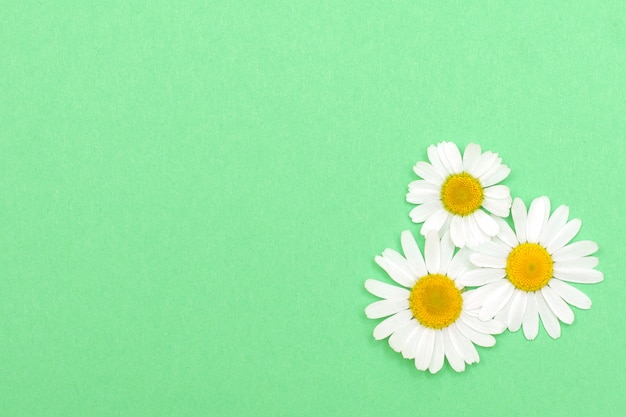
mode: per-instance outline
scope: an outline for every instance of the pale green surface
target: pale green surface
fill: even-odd
[[[626,12],[622,2],[555,2],[558,6],[523,2],[447,3],[379,2],[270,2],[238,6],[231,2],[149,2],[140,6],[122,2],[57,2],[11,1],[0,6],[0,415],[5,416],[563,416],[624,416],[625,359],[624,176],[626,121]],[[420,230],[407,216],[412,206],[403,200],[413,164],[426,156],[426,146],[441,140],[452,140],[463,146],[472,140],[500,154],[513,171],[506,184],[527,202],[543,193],[584,221],[578,239],[597,240],[605,282],[583,288],[595,303],[591,311],[576,310],[576,321],[554,342],[542,329],[536,341],[528,343],[520,333],[501,335],[494,349],[480,349],[481,363],[457,375],[446,365],[439,375],[424,374],[370,334],[377,322],[364,318],[363,308],[375,299],[362,288],[365,278],[386,279],[372,258],[387,247],[398,249],[402,229]]]

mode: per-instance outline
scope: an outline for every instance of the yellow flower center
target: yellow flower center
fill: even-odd
[[[441,198],[443,205],[447,211],[456,215],[464,216],[470,214],[479,209],[483,201],[484,195],[482,186],[478,179],[467,173],[454,174],[449,176],[444,183],[441,189]]]
[[[522,243],[515,247],[508,256],[506,264],[506,274],[511,283],[517,288],[524,291],[536,291],[544,287],[553,276],[553,261],[551,256],[543,246],[535,243]]]
[[[409,298],[409,302],[410,308],[414,316],[423,326],[438,329],[444,328],[455,322],[460,315],[462,308],[463,301],[460,290],[456,288],[454,281],[445,275],[437,274],[429,274],[419,279],[412,289]]]

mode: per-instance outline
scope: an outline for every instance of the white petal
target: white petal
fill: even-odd
[[[504,278],[506,274],[504,269],[498,268],[482,268],[478,269],[472,270],[460,277],[459,281],[462,285],[472,287],[476,286],[480,286],[494,282],[498,281]]]
[[[479,361],[478,355],[473,345],[458,329],[455,323],[454,323],[447,328],[450,339],[456,350],[460,353],[464,360],[467,364],[471,364]]]
[[[382,254],[382,255],[387,261],[401,270],[410,278],[411,283],[411,287],[415,282],[418,277],[414,272],[409,263],[401,254],[392,249],[385,249]]]
[[[471,172],[474,165],[480,157],[481,153],[481,146],[473,143],[471,143],[466,146],[463,157],[463,168],[465,172]]]
[[[391,260],[386,257],[376,256],[374,261],[382,268],[383,268],[394,281],[403,286],[411,289],[415,282],[415,277],[411,271],[403,270],[401,266],[394,264]]]
[[[431,232],[426,236],[425,243],[425,250],[424,250],[426,266],[429,273],[438,273],[440,269],[441,259],[441,249],[439,239],[437,233]]]
[[[591,269],[597,267],[599,262],[598,257],[589,256],[587,257],[582,257],[574,259],[561,262],[556,262],[554,266],[563,267],[572,267],[587,268]]]
[[[479,209],[474,212],[474,217],[476,220],[476,222],[482,231],[489,237],[496,236],[500,230],[498,223],[494,220],[492,216],[490,216],[486,213],[480,209]]]
[[[422,188],[409,188],[409,191],[406,195],[406,201],[412,204],[427,204],[434,205],[437,201],[442,208],[441,202],[441,197],[438,191],[428,190]]]
[[[573,239],[580,229],[582,224],[579,219],[573,219],[564,226],[554,237],[546,249],[551,254],[562,248]]]
[[[439,194],[441,187],[428,181],[422,180],[416,180],[409,183],[408,187],[410,191],[415,191],[434,194]]]
[[[483,286],[469,291],[463,292],[462,295],[464,308],[468,311],[472,311],[473,312],[478,309],[481,308],[489,294],[490,294],[489,289],[484,288],[488,286]],[[492,285],[497,283],[487,284]]]
[[[544,327],[549,335],[554,339],[559,338],[561,334],[561,330],[560,325],[556,317],[553,312],[549,309],[541,292],[538,290],[535,294],[537,305],[538,311],[542,321]]]
[[[475,250],[484,255],[500,258],[506,259],[511,251],[512,249],[498,239],[494,239],[481,245]]]
[[[478,244],[476,237],[473,232],[472,227],[470,223],[470,216],[461,216],[461,229],[463,233],[464,245],[463,247],[476,247]]]
[[[464,300],[464,309],[470,310],[474,310],[482,307],[487,299],[495,292],[499,290],[499,288],[509,285],[508,280],[501,279],[491,283],[482,286],[473,290],[467,291],[461,294]]]
[[[402,232],[401,237],[401,242],[402,248],[410,268],[414,273],[416,277],[420,277],[426,275],[427,271],[423,257],[415,240],[411,232],[407,230]]]
[[[464,273],[472,267],[469,261],[469,257],[472,252],[467,249],[461,249],[453,257],[447,270],[447,275],[451,278],[457,280]]]
[[[376,280],[370,279],[365,280],[365,288],[372,294],[378,297],[386,299],[408,299],[411,292],[405,289]]]
[[[468,246],[473,247],[477,246],[490,240],[490,236],[486,235],[483,231],[479,226],[476,220],[475,214],[473,213],[465,217],[469,226],[473,239],[468,244]]]
[[[413,316],[412,312],[409,310],[403,310],[392,316],[386,319],[381,322],[374,328],[373,335],[376,340],[380,340],[385,338],[389,336],[410,321]]]
[[[475,265],[479,267],[494,268],[499,268],[504,269],[506,266],[506,258],[502,257],[496,257],[485,255],[481,253],[475,253],[470,256],[470,261]]]
[[[453,215],[450,214],[446,216],[446,221],[445,219],[444,223],[440,229],[440,232],[437,233],[440,235],[445,231],[449,231],[450,227],[451,220],[453,216]]]
[[[435,182],[440,185],[441,185],[449,175],[449,174],[442,165],[440,161],[439,160],[437,164],[431,164],[433,170],[437,173],[439,179]]]
[[[499,230],[497,237],[501,240],[508,246],[512,248],[518,245],[519,243],[515,234],[507,222],[503,219],[497,216],[491,216],[493,220],[498,224]]]
[[[432,203],[435,202],[441,202],[439,193],[429,191],[415,190],[410,190],[406,195],[406,201],[412,204],[419,204],[419,205]]]
[[[490,151],[487,151],[481,155],[476,163],[470,172],[470,174],[477,178],[481,177],[485,173],[490,170],[497,161],[498,155]]]
[[[460,340],[462,336],[454,326],[450,326],[444,329],[448,332],[447,333],[448,337],[454,349],[460,356],[463,361],[471,365],[473,357],[470,352],[466,352],[463,344],[461,340]]]
[[[594,253],[598,250],[598,246],[595,242],[587,240],[572,243],[552,253],[552,257],[555,262],[561,262],[570,260],[590,255]]]
[[[460,332],[466,337],[474,343],[480,346],[485,347],[491,347],[495,345],[496,341],[494,337],[489,334],[479,332],[472,328],[468,326],[461,320],[456,320],[455,324]]]
[[[429,369],[432,374],[437,373],[442,368],[444,361],[444,347],[443,336],[442,332],[439,330],[435,332],[435,339],[431,362],[429,365]]]
[[[414,223],[422,223],[438,211],[444,209],[440,200],[435,200],[430,202],[419,205],[411,210],[410,215],[411,218]],[[408,200],[408,194],[407,196],[407,202]]]
[[[366,316],[371,319],[376,319],[389,316],[397,313],[401,311],[409,308],[409,304],[408,300],[381,300],[375,302],[371,304],[366,307],[365,312]]]
[[[556,235],[565,225],[567,221],[569,214],[569,208],[564,205],[560,205],[554,212],[550,217],[542,231],[539,242],[541,244],[546,248],[552,240]]]
[[[389,344],[393,350],[397,352],[401,352],[403,348],[406,343],[408,338],[413,331],[417,329],[417,321],[413,318],[403,325],[403,326],[393,333],[389,339]]]
[[[503,286],[492,293],[486,300],[479,314],[479,318],[482,320],[487,320],[493,318],[509,301],[513,293],[514,287],[509,282],[508,285]]]
[[[446,151],[447,143],[449,142],[442,142],[437,145],[437,150],[439,159],[444,167],[445,167],[446,171],[452,174],[456,173],[453,167],[448,158],[448,156]]]
[[[554,277],[564,281],[588,284],[597,283],[603,281],[604,277],[602,272],[594,269],[571,267],[560,267],[559,264],[555,264],[554,269]]]
[[[468,339],[461,334],[462,339],[468,352],[472,355],[472,363],[479,363],[480,361],[480,357],[476,348],[474,344]]]
[[[495,220],[490,216],[480,209],[479,209],[473,213],[475,218],[476,222],[485,235],[492,237],[497,235],[499,231],[499,227]]]
[[[453,215],[451,219],[450,232],[450,236],[455,245],[456,246],[461,248],[465,246],[465,241],[463,232],[462,217],[457,215]]]
[[[523,320],[523,333],[527,340],[534,340],[538,333],[538,315],[536,299],[534,292],[528,292],[526,299],[526,309]]]
[[[445,328],[441,330],[443,336],[444,352],[448,362],[451,366],[456,372],[460,372],[464,371],[465,367],[465,363],[461,354],[455,348],[450,338],[449,333],[449,328]]]
[[[406,340],[401,352],[403,357],[406,359],[414,359],[418,340],[424,328],[418,323],[417,323],[413,331],[412,330]]]
[[[511,295],[505,305],[501,308],[499,312],[497,312],[494,318],[494,320],[499,322],[506,326],[508,321],[509,312],[513,299],[513,297],[515,289],[514,289]]]
[[[401,268],[402,270],[407,272],[409,275],[411,272],[406,260],[401,254],[394,250],[388,248],[383,251],[382,256],[387,260]]]
[[[428,157],[432,165],[438,170],[444,173],[444,178],[452,173],[446,169],[442,163],[438,155],[437,145],[430,145],[427,150]]]
[[[496,322],[495,320],[483,321],[479,320],[477,317],[473,317],[466,314],[462,313],[460,319],[468,326],[477,331],[481,333],[490,334],[500,334],[505,330],[506,326],[501,323]]]
[[[441,249],[440,256],[440,265],[439,272],[443,274],[447,272],[454,253],[455,246],[451,239],[448,231],[446,231],[442,237],[440,245]]]
[[[572,324],[574,320],[574,314],[570,307],[563,301],[556,291],[555,291],[549,286],[545,286],[540,290],[548,306],[558,319],[564,323],[568,324]]]
[[[447,159],[454,173],[461,173],[463,170],[463,163],[461,155],[457,145],[451,142],[447,142],[445,145],[445,150]]]
[[[488,187],[494,184],[496,184],[505,179],[510,174],[511,170],[505,165],[500,165],[496,171],[490,176],[481,181],[484,187]]]
[[[511,306],[508,313],[507,326],[511,332],[515,332],[519,330],[522,324],[522,322],[526,309],[527,293],[523,291],[516,289],[513,296]]]
[[[484,189],[484,195],[491,198],[496,199],[505,199],[510,196],[510,190],[507,186],[501,185],[497,185],[495,186],[489,187]]]
[[[527,214],[525,206],[522,200],[517,197],[513,202],[511,210],[515,228],[516,233],[518,241],[522,243],[526,242],[526,232]]]
[[[548,219],[550,212],[550,200],[544,196],[535,199],[532,201],[528,211],[527,219],[526,236],[528,242],[537,243],[539,240],[542,230]]]
[[[590,298],[585,294],[579,290],[557,279],[551,279],[548,285],[557,292],[560,297],[568,303],[578,308],[583,309],[587,309],[591,308],[592,303]]]
[[[463,235],[464,243],[463,247],[467,246],[472,247],[476,246],[476,242],[472,233],[470,225],[468,216],[460,216],[461,222],[461,228]]]
[[[495,172],[497,172],[501,165],[502,159],[503,158],[497,158],[495,162],[493,164],[490,169],[485,172],[478,178],[481,183],[481,185],[483,185],[485,180],[488,178],[492,177]]]
[[[433,353],[435,338],[435,331],[431,328],[425,328],[418,342],[416,350],[415,365],[417,369],[425,371],[431,363]]]
[[[420,233],[425,236],[428,232],[433,231],[438,232],[443,226],[449,215],[447,211],[443,208],[440,209],[433,214],[426,220],[422,226]]]
[[[504,217],[508,217],[511,206],[511,198],[501,199],[497,199],[486,197],[483,201],[482,206],[490,212],[497,216]]]
[[[440,171],[432,165],[424,161],[420,161],[416,163],[413,169],[417,175],[425,180],[439,185],[442,184],[445,178],[444,173]]]

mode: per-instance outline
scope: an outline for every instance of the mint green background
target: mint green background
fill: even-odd
[[[0,7],[0,416],[555,416],[624,415],[625,364],[624,177],[626,122],[626,11],[622,2],[484,2],[288,2],[153,2],[10,1]],[[458,375],[447,366],[437,376],[421,373],[371,334],[376,322],[364,318],[363,308],[375,299],[362,289],[365,278],[387,279],[372,258],[387,247],[398,248],[401,230],[419,231],[407,216],[412,206],[403,200],[415,161],[426,158],[426,146],[443,139],[464,145],[472,140],[500,154],[513,171],[506,184],[528,203],[534,196],[549,195],[554,206],[567,203],[584,224],[578,238],[598,241],[605,282],[583,288],[595,302],[591,311],[576,311],[576,321],[555,342],[542,329],[536,341],[528,343],[521,334],[503,334],[494,349],[480,349],[481,363]]]

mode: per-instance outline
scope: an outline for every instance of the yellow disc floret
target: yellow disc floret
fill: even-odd
[[[437,274],[429,274],[419,279],[412,289],[409,298],[409,302],[410,308],[415,318],[424,326],[436,329],[440,329],[448,326],[456,321],[460,315],[462,308],[463,301],[460,290],[456,288],[454,281],[445,275]]]
[[[506,264],[506,274],[511,283],[517,288],[524,291],[535,291],[539,290],[545,286],[553,276],[553,261],[551,256],[543,246],[535,243],[522,243],[515,247],[508,256]]]
[[[441,200],[446,210],[453,214],[464,216],[472,213],[481,207],[484,197],[483,188],[478,179],[467,173],[462,173],[450,175],[443,184],[441,190]]]

